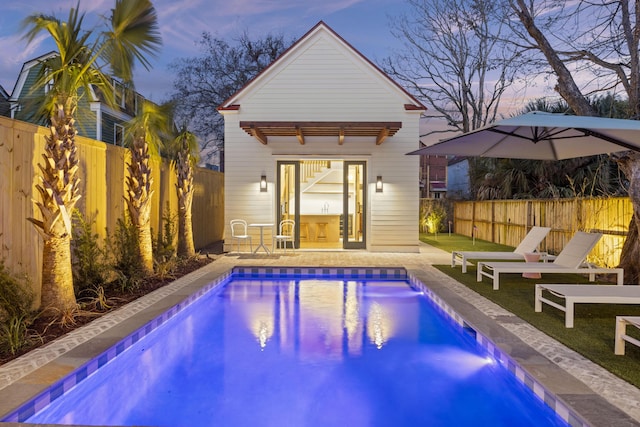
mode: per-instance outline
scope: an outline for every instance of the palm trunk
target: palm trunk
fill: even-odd
[[[43,265],[42,280],[43,284],[57,284],[54,286],[42,286],[41,305],[44,309],[50,309],[54,310],[54,314],[59,315],[72,311],[76,306],[71,265],[70,238],[69,234],[62,237],[53,237],[45,240],[43,252]]]
[[[181,257],[191,257],[195,256],[195,251],[193,238],[192,223],[193,181],[193,169],[190,162],[190,156],[187,151],[186,153],[182,152],[178,153],[178,161],[176,162],[177,174],[177,182],[176,186],[178,198],[178,212],[179,216],[178,223],[178,231],[179,235],[178,244],[178,255]],[[188,150],[188,146],[184,149]]]
[[[153,251],[152,236],[150,224],[150,215],[151,211],[150,200],[149,198],[146,203],[144,203],[140,210],[140,220],[136,227],[138,238],[139,259],[141,260],[142,267],[144,275],[149,275],[153,274]]]
[[[139,258],[141,262],[141,270],[144,275],[149,275],[153,274],[153,251],[150,225],[151,203],[153,192],[151,188],[153,182],[149,162],[148,146],[143,135],[136,138],[130,151],[132,157],[131,162],[128,166],[129,175],[127,178],[128,195],[126,200],[132,223],[137,230]]]
[[[186,258],[195,256],[195,250],[193,238],[191,204],[192,206],[193,190],[184,195],[184,202],[180,202],[179,211],[179,219],[178,224],[179,228],[178,255]]]
[[[40,182],[36,187],[41,199],[35,203],[43,219],[28,218],[36,227],[44,241],[41,298],[41,306],[46,309],[52,309],[60,315],[68,312],[76,307],[73,285],[70,242],[72,233],[70,216],[79,198],[79,180],[76,174],[78,168],[77,149],[75,143],[76,130],[74,126],[72,98],[58,104],[51,118],[50,134],[45,137],[44,165],[38,164],[41,173]]]

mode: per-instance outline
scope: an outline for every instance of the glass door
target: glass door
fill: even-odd
[[[343,193],[343,213],[341,216],[341,229],[343,241],[343,247],[346,249],[353,249],[366,248],[365,229],[366,185],[366,163],[363,161],[344,161],[344,168]]]
[[[300,248],[299,232],[300,228],[299,224],[300,198],[299,196],[300,188],[299,184],[300,180],[300,173],[299,162],[293,161],[291,162],[278,162],[278,177],[277,181],[278,185],[277,191],[278,197],[277,228],[280,221],[289,219],[294,220],[296,225],[294,233],[295,234],[294,243],[296,248]]]

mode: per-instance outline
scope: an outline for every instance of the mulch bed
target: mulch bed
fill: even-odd
[[[117,286],[104,286],[105,296],[109,303],[109,309],[103,310],[93,307],[84,307],[73,320],[73,324],[68,322],[64,324],[50,317],[39,316],[29,328],[33,338],[32,343],[24,347],[14,355],[7,351],[0,353],[0,365],[10,361],[60,337],[67,333],[87,324],[95,319],[115,310],[120,307],[170,283],[175,280],[200,268],[215,260],[210,254],[222,252],[218,245],[200,250],[200,254],[208,256],[195,258],[181,263],[171,274],[164,277],[151,277],[143,280],[139,286],[134,290],[124,292]]]

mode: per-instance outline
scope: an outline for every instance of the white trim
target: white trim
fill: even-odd
[[[90,111],[93,111],[96,115],[96,140],[102,141],[102,116],[101,103],[99,102],[93,101],[89,103]]]
[[[39,57],[28,61],[24,63],[21,70],[18,78],[12,92],[10,101],[18,102],[20,100],[13,96],[19,96],[23,88],[28,74],[31,68],[42,63],[45,60],[55,56],[59,56],[57,52],[53,51],[43,55]]]

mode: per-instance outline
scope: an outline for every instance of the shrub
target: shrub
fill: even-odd
[[[442,205],[437,203],[431,203],[421,205],[420,220],[420,228],[422,232],[434,233],[443,231],[447,216],[446,208]]]
[[[157,263],[162,263],[176,257],[176,248],[175,244],[177,232],[175,224],[176,220],[176,216],[171,214],[169,205],[167,204],[162,217],[163,227],[159,230],[157,240],[154,241],[154,257]]]
[[[76,296],[80,296],[84,291],[101,286],[107,282],[109,267],[107,260],[107,255],[104,249],[100,244],[98,234],[92,231],[92,226],[95,222],[95,217],[90,221],[86,221],[83,217],[80,212],[76,210],[73,216],[74,221],[72,247],[72,264],[74,285]]]
[[[33,337],[29,331],[29,327],[32,323],[34,319],[34,313],[32,309],[32,305],[34,301],[34,295],[26,280],[21,281],[7,270],[3,261],[0,261],[0,352],[14,354],[23,347],[27,345],[32,341]]]
[[[155,270],[157,275],[162,278],[170,276],[175,270],[179,264],[175,243],[177,235],[176,226],[176,216],[171,214],[169,205],[167,204],[162,217],[163,227],[159,230],[157,239],[153,241],[154,247],[154,256]]]
[[[115,277],[115,282],[119,285],[122,290],[132,290],[138,288],[142,280],[141,271],[141,262],[137,248],[138,243],[137,234],[135,227],[128,218],[124,219],[118,219],[115,233],[111,234],[107,231],[106,245],[110,258],[110,264]]]

